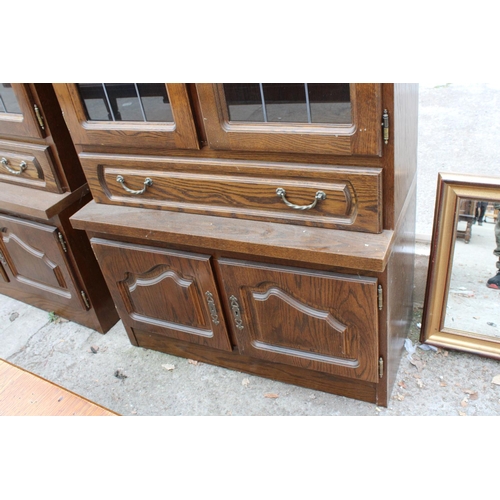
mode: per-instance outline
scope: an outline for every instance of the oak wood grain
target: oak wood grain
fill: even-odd
[[[242,220],[235,220],[221,217],[197,215],[99,204],[92,201],[70,219],[75,228],[102,234],[136,238],[174,244],[190,245],[194,248],[238,252],[243,254],[264,256],[298,262],[324,264],[329,266],[382,272],[385,268],[390,252],[394,235],[393,231],[384,231],[379,234],[366,235],[362,233],[320,228],[305,228],[301,226]]]
[[[219,259],[216,263],[220,266],[227,302],[236,302],[240,319],[229,322],[237,338],[240,351],[250,356],[347,377],[357,378],[371,382],[377,382],[378,342],[377,279],[285,267],[281,267],[224,259]]]
[[[218,215],[228,217],[277,222],[369,232],[382,232],[382,171],[377,169],[337,167],[282,163],[217,160],[195,160],[188,158],[110,156],[82,154],[80,156],[94,198],[98,203],[115,204],[185,212]],[[313,202],[318,191],[323,191],[327,197],[310,210],[298,210],[288,207],[275,192],[280,187],[285,189],[287,199],[297,205],[308,205]],[[145,179],[149,178],[152,182],[141,195],[128,194],[117,180],[118,176],[122,176],[128,189],[143,190]]]

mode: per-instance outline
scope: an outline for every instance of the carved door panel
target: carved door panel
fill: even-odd
[[[48,226],[34,222],[7,216],[0,214],[0,251],[3,256],[2,264],[12,286],[34,295],[40,296],[65,305],[86,309],[77,284],[66,259],[63,248],[59,240],[59,232],[56,227]]]
[[[43,138],[44,132],[38,121],[38,117],[43,120],[41,110],[34,104],[27,84],[4,83],[0,83],[0,134],[26,137]]]
[[[241,353],[274,362],[282,363],[341,376],[352,377],[371,382],[377,382],[378,344],[377,283],[376,278],[366,278],[322,272],[263,265],[226,259],[220,259],[219,263],[229,304],[233,314],[232,323]]]
[[[210,263],[209,256],[106,240],[92,237],[91,243],[122,320],[131,327],[190,342],[229,351],[231,348]]]

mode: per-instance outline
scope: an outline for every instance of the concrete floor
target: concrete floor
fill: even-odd
[[[64,320],[50,321],[48,313],[0,295],[0,357],[54,382],[123,415],[186,415],[361,416],[500,415],[500,386],[492,383],[493,378],[500,374],[500,365],[497,361],[473,355],[445,350],[429,351],[417,347],[424,294],[438,171],[499,173],[494,158],[500,158],[497,142],[500,124],[494,112],[500,102],[500,87],[491,85],[423,84],[421,88],[417,208],[417,231],[421,240],[417,246],[414,317],[408,347],[412,357],[403,356],[389,408],[380,408],[375,405],[281,383],[132,346],[120,322],[105,335]]]

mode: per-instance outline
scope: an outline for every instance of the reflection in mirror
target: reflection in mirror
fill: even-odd
[[[498,259],[493,252],[496,246],[495,229],[498,218],[498,210],[495,203],[486,201],[467,198],[458,198],[458,207],[456,235],[452,260],[450,281],[446,305],[444,327],[452,328],[493,337],[500,337],[500,316],[498,306],[500,299],[500,294],[498,289],[487,287],[488,282],[496,273],[496,265]]]
[[[464,351],[500,359],[500,225],[499,218],[500,198],[500,178],[462,174],[439,173],[433,231],[422,322],[421,341],[434,346]]]

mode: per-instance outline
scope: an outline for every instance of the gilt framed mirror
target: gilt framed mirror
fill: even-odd
[[[439,173],[438,178],[434,220],[421,331],[421,342],[439,347],[468,352],[493,358],[500,359],[500,290],[492,279],[499,272],[500,228],[498,209],[500,205],[500,178],[465,174]]]

